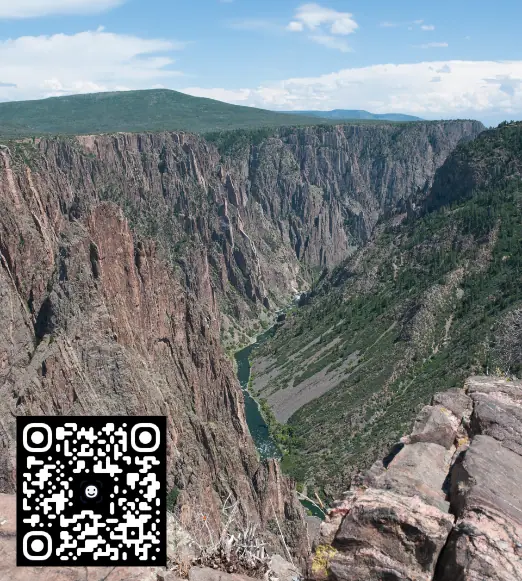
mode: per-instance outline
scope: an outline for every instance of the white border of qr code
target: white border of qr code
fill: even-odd
[[[51,446],[53,441],[51,428],[47,424],[41,423],[32,423],[25,426],[23,433],[23,445],[24,449],[30,452],[44,452],[48,450]],[[27,435],[29,430],[34,428],[43,428],[47,433],[48,438],[48,442],[47,446],[43,447],[33,447],[29,445]]]
[[[155,424],[149,423],[139,423],[132,427],[131,432],[131,445],[134,450],[140,452],[154,452],[159,447],[160,443],[160,433],[159,429]],[[143,429],[145,428],[152,428],[155,434],[155,444],[151,447],[141,447],[136,444],[136,433],[137,429]]]

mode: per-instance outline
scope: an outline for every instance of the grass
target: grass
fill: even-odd
[[[253,356],[268,356],[281,373],[262,395],[292,384],[296,386],[321,372],[339,370],[353,353],[359,354],[356,363],[342,368],[341,382],[330,391],[299,409],[288,421],[293,441],[281,463],[286,472],[307,485],[343,490],[354,473],[367,467],[409,430],[413,419],[435,392],[462,385],[467,375],[505,366],[495,348],[497,335],[507,313],[522,304],[522,183],[519,169],[522,165],[522,125],[500,129],[485,136],[486,143],[471,143],[458,150],[459,165],[487,178],[459,196],[449,191],[444,204],[399,226],[381,226],[376,239],[352,259],[346,261],[320,283],[310,303],[289,316],[286,325]],[[512,368],[511,373],[520,374],[522,369]]]

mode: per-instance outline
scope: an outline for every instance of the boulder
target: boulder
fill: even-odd
[[[420,496],[429,504],[436,506],[441,510],[447,512],[449,508],[449,504],[446,499],[446,494],[443,489],[451,463],[453,452],[438,444],[427,442],[419,442],[404,447],[393,460],[386,471],[373,480],[376,488],[387,489],[406,496]]]
[[[470,447],[454,465],[451,475],[451,491],[450,496],[452,511],[457,515],[458,520],[441,557],[436,581],[516,581],[522,579],[522,495],[520,486],[522,481],[522,457],[503,446],[500,442],[489,436],[477,435],[472,441]]]
[[[414,425],[412,433],[408,439],[408,443],[427,442],[438,444],[449,450],[453,446],[461,420],[449,409],[441,405],[434,406],[425,406],[419,415]]]
[[[271,557],[269,564],[269,569],[275,576],[279,581],[299,581],[301,578],[301,574],[297,567],[283,558],[279,555],[276,554]]]
[[[339,552],[330,560],[330,570],[333,578],[345,581],[354,581],[375,579],[412,580],[431,580],[438,557],[453,526],[453,517],[434,506],[428,504],[418,497],[406,497],[395,492],[384,490],[369,489],[355,499],[351,509],[344,519],[335,538],[334,546]]]
[[[522,477],[522,457],[501,445],[502,443],[488,436],[477,435],[472,441],[462,460],[455,463],[451,475],[451,487],[450,498],[452,510],[459,518],[471,512],[475,512],[497,518],[499,514],[504,518],[512,521],[520,527],[522,532],[522,495],[521,491]]]
[[[518,381],[515,382],[497,378],[473,378],[468,380],[469,392],[474,404],[470,428],[473,434],[481,434],[488,435],[500,441],[502,445],[522,456],[522,382]]]
[[[449,410],[460,420],[471,412],[472,406],[472,399],[467,395],[463,389],[454,388],[443,392],[436,393],[433,397],[433,405],[439,405]]]

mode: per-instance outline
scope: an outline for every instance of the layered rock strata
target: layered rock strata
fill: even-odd
[[[466,383],[465,388],[435,395],[432,404],[423,409],[410,436],[405,437],[384,461],[378,461],[334,507],[323,524],[311,570],[312,578],[328,577],[335,580],[468,581],[513,581],[522,578],[522,459],[520,453],[520,432],[522,425],[522,382],[488,377],[472,377]]]

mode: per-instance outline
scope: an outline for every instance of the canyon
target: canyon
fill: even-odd
[[[450,121],[401,124],[359,124],[241,131],[200,136],[184,133],[160,133],[91,135],[7,141],[0,152],[0,336],[0,492],[15,492],[15,418],[19,415],[150,414],[165,415],[168,421],[168,486],[195,519],[202,514],[218,530],[224,501],[230,497],[240,502],[242,522],[254,522],[271,551],[305,559],[310,549],[304,513],[290,480],[275,459],[259,460],[245,420],[243,397],[229,355],[273,321],[274,313],[297,292],[310,289],[312,302],[344,276],[347,260],[358,266],[361,254],[371,252],[384,225],[414,215],[436,189],[440,168],[485,129],[476,121]],[[380,448],[369,446],[366,455],[373,461],[389,442],[385,437]],[[411,423],[416,411],[413,404],[406,420]]]

